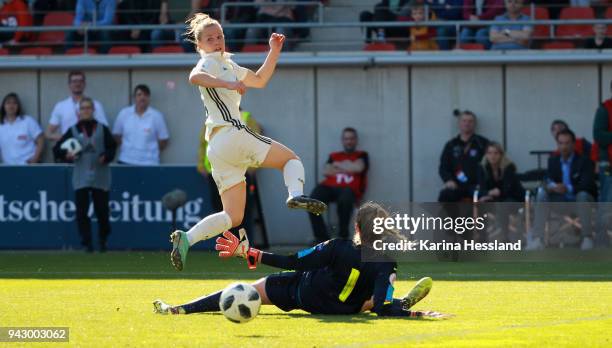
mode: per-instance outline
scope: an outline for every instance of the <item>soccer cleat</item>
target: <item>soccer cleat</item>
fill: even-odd
[[[153,302],[154,309],[154,313],[165,315],[171,314],[174,315],[181,314],[185,314],[184,311],[185,310],[181,311],[182,308],[178,307],[174,307],[169,305],[165,303],[162,300],[158,299]]]
[[[302,196],[289,197],[286,202],[288,208],[295,209],[302,209],[316,215],[320,215],[328,209],[326,204],[318,200],[308,197],[304,195],[300,195]]]
[[[176,270],[182,271],[186,263],[186,257],[190,246],[188,240],[186,232],[177,230],[171,234],[171,241],[173,244],[173,248],[171,254],[171,261]]]
[[[432,278],[428,277],[423,277],[425,278],[420,279],[405,297],[401,299],[402,309],[407,310],[411,308],[417,303],[427,296],[431,289],[433,284]]]

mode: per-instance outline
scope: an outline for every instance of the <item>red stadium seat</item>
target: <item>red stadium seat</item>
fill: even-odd
[[[112,47],[111,47],[108,53],[109,54],[140,54],[142,49],[138,46],[114,46]]]
[[[463,43],[465,44],[460,44],[459,49],[464,50],[483,50],[485,49],[484,45],[483,45],[479,43]]]
[[[52,49],[48,47],[29,47],[22,49],[20,52],[21,55],[51,55],[52,53]]]
[[[370,43],[365,45],[363,49],[365,51],[393,51],[397,50],[395,45],[391,43],[381,42],[377,42],[375,43]]]
[[[592,25],[559,25],[557,28],[557,36],[562,37],[589,37],[593,35]],[[564,20],[579,19],[595,19],[595,15],[593,9],[589,7],[570,7],[566,8],[563,8],[560,15],[560,19]]]
[[[550,50],[569,49],[573,49],[575,48],[575,44],[571,42],[567,41],[554,41],[552,42],[548,42],[544,44],[543,44],[542,48],[545,50]]]
[[[157,53],[155,54],[162,53],[184,53],[182,46],[178,45],[165,45],[167,46],[163,46],[155,47],[152,51],[152,53]]]
[[[548,8],[543,7],[533,7],[534,12],[532,17],[531,7],[524,7],[521,12],[526,15],[531,17],[535,20],[550,20]],[[536,39],[550,38],[550,25],[535,25],[532,36]]]
[[[0,48],[0,55],[8,55],[9,53],[9,51],[8,50],[4,48]]]
[[[269,46],[268,45],[260,44],[247,44],[242,48],[242,52],[247,53],[267,52],[269,50]]]
[[[74,17],[72,13],[66,12],[50,12],[44,17],[42,26],[72,26]],[[38,37],[38,41],[42,43],[57,44],[62,44],[65,40],[65,31],[51,31],[49,32],[41,32]]]
[[[85,52],[84,47],[74,47],[66,50],[65,54],[68,55],[80,55],[85,54]],[[96,54],[97,52],[94,48],[90,47],[87,50],[87,54]]]

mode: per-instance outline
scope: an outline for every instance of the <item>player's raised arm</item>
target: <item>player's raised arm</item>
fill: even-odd
[[[281,34],[273,33],[269,40],[270,50],[262,66],[255,72],[249,70],[243,80],[246,87],[257,88],[264,88],[271,78],[274,73],[276,66],[283,44],[285,40],[285,36]]]

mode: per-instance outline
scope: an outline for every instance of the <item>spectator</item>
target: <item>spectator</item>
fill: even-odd
[[[167,9],[167,0],[119,0],[117,7],[118,19],[118,23],[122,25],[144,25],[167,24],[169,20]],[[150,51],[150,45],[153,38],[151,30],[132,29],[127,31],[123,31],[119,33],[119,39],[123,42],[133,42],[139,45],[143,51]],[[159,29],[155,36],[171,35],[165,34]],[[164,8],[165,10],[164,16],[161,15]],[[165,19],[165,23],[160,22]]]
[[[179,40],[180,32],[177,30],[155,29],[151,33],[151,41],[152,47],[156,47],[173,42],[178,42]],[[159,12],[159,16],[158,23],[162,25],[173,24],[174,22],[170,16],[168,0],[161,0]]]
[[[225,19],[226,23],[234,24],[237,23],[254,23],[256,20],[257,8],[253,6],[228,6]],[[247,29],[245,28],[224,28],[224,32],[226,37],[226,45],[229,51],[240,51],[243,47]],[[237,2],[241,2],[241,0],[226,0],[225,3]],[[299,14],[303,15],[304,11],[300,11]]]
[[[79,122],[68,130],[57,143],[54,147],[55,156],[74,163],[72,179],[72,184],[75,191],[76,219],[79,232],[81,236],[81,242],[88,252],[93,252],[93,246],[91,232],[91,222],[88,214],[90,198],[90,194],[93,201],[94,211],[99,225],[99,247],[101,252],[105,252],[107,248],[107,240],[111,230],[109,220],[109,193],[111,182],[111,171],[108,164],[115,158],[116,144],[107,126],[97,122],[93,116],[95,108],[95,103],[90,97],[83,97],[79,103]],[[62,143],[71,138],[75,139],[81,144],[82,150],[76,155],[60,148]]]
[[[200,13],[204,13],[208,14],[211,18],[220,18],[220,8],[224,0],[191,0],[191,9],[186,19],[192,18],[195,14]],[[195,52],[195,47],[191,41],[187,40],[182,40],[181,43],[185,52]],[[186,37],[187,33],[187,27],[186,27],[180,37]]]
[[[557,142],[560,155],[550,157],[548,161],[547,178],[547,184],[538,190],[534,226],[531,237],[528,241],[526,250],[538,250],[544,248],[543,239],[544,227],[551,208],[549,202],[571,202],[586,203],[593,202],[597,192],[594,176],[593,164],[588,157],[581,156],[575,152],[574,146],[576,137],[570,129],[564,129],[557,134]],[[581,249],[586,250],[594,248],[591,232],[591,206],[587,204],[579,204],[572,207],[572,211],[577,211],[580,219],[582,239]]]
[[[163,114],[154,108],[150,106],[150,97],[151,95],[149,87],[141,84],[136,86],[134,90],[134,105],[123,108],[119,113],[113,128],[113,133],[116,139],[117,143],[121,146],[118,158],[118,162],[122,164],[137,165],[159,165],[160,161],[160,152],[164,150],[168,143],[169,136]]]
[[[467,110],[462,112],[454,112],[458,115],[459,129],[459,133],[457,136],[446,143],[440,159],[439,174],[444,183],[444,187],[441,191],[438,198],[438,202],[458,202],[465,198],[471,198],[476,185],[478,184],[478,169],[483,156],[489,143],[488,139],[475,133],[476,121],[476,115],[472,112]]]
[[[468,21],[475,22],[482,20],[492,20],[497,16],[502,14],[504,9],[503,0],[464,0],[463,15],[463,19]],[[488,49],[490,44],[489,39],[489,28],[480,26],[464,26],[461,31],[460,36],[460,43],[469,43],[474,41],[481,44]]]
[[[337,202],[337,208],[339,223],[339,236],[345,239],[349,238],[349,224],[355,205],[362,197],[365,191],[367,181],[366,176],[369,166],[368,152],[357,150],[358,142],[358,134],[354,128],[348,127],[342,131],[342,139],[343,151],[331,153],[324,168],[325,179],[315,187],[311,194],[312,199],[317,199],[327,204],[331,202]],[[324,219],[319,215],[309,214],[314,235],[317,243],[330,239]]]
[[[258,23],[292,23],[295,21],[293,11],[294,6],[286,5],[265,5],[262,3],[269,3],[269,0],[254,0],[254,4],[260,4],[257,10],[256,21]],[[258,43],[268,38],[271,33],[268,28],[248,28],[246,34],[246,43]],[[271,31],[284,35],[288,38],[287,42],[289,49],[291,46],[292,28],[283,27],[273,27]]]
[[[438,50],[438,46],[435,39],[436,35],[436,31],[435,27],[422,26],[418,27],[409,27],[410,39],[410,50],[416,51],[419,50]],[[435,14],[431,10],[427,17],[426,14],[426,7],[424,3],[419,1],[414,1],[410,8],[410,14],[409,21],[419,22],[427,20],[435,20]]]
[[[112,25],[114,22],[116,6],[116,0],[77,0],[74,22],[74,27],[82,27],[89,26],[94,28],[98,26]],[[108,30],[90,30],[88,33],[89,40],[97,40],[102,44],[99,49],[100,53],[106,53],[109,49],[112,38],[112,32]],[[66,36],[67,48],[71,48],[75,43],[84,37],[84,29],[69,31]]]
[[[463,19],[463,0],[427,0],[427,4],[433,9],[438,19],[446,21],[457,21]],[[456,31],[455,26],[437,26],[437,36],[436,38],[438,46],[441,50],[448,50],[452,48],[453,44],[456,40]]]
[[[574,147],[574,151],[581,156],[589,157],[592,161],[596,161],[596,154],[595,150],[590,142],[586,138],[580,137],[575,139]],[[552,137],[556,140],[557,136],[559,132],[566,129],[570,129],[568,125],[565,121],[560,119],[555,119],[551,124],[550,129]],[[561,154],[557,148],[556,150],[552,152],[552,156],[557,156]]]
[[[29,10],[27,3],[23,0],[5,0],[4,4],[0,10],[0,27],[9,27],[14,28],[28,26],[33,26],[33,18]],[[31,32],[22,32],[18,31],[14,32],[6,31],[8,32],[0,32],[0,44],[14,45],[28,40],[32,37]]]
[[[494,50],[507,50],[526,49],[528,48],[533,30],[533,27],[529,25],[517,24],[501,24],[497,25],[493,25],[490,30],[489,37],[492,44],[491,49]],[[523,0],[505,0],[507,13],[506,13],[495,18],[496,21],[502,21],[506,22],[511,21],[519,21],[530,20],[530,17],[521,13],[523,6]]]
[[[208,181],[210,192],[211,205],[214,211],[222,211],[223,209],[221,200],[217,186],[212,175],[212,168],[207,153],[208,143],[205,136],[206,131],[206,127],[202,127],[200,134],[200,144],[198,154],[197,171]],[[254,232],[252,225],[253,220],[252,218],[253,208],[257,203],[255,194],[257,194],[256,187],[256,172],[254,168],[250,168],[245,174],[246,178],[247,192],[244,217],[242,223],[238,226],[230,229],[236,236],[241,227],[247,231],[247,235],[252,244],[255,239],[253,234]],[[245,111],[241,111],[241,118],[246,126],[257,133],[263,135],[262,129],[250,112]]]
[[[86,78],[84,73],[80,71],[71,71],[68,75],[68,85],[71,95],[67,98],[59,102],[54,106],[45,135],[50,140],[56,141],[60,139],[62,135],[66,133],[67,130],[78,122],[78,112],[80,100],[84,97],[84,93],[86,86]],[[104,110],[100,102],[94,100],[95,107],[94,114],[94,118],[101,124],[108,126],[108,124]]]
[[[597,149],[599,161],[599,180],[601,188],[601,193],[599,197],[599,202],[612,202],[612,176],[610,164],[612,160],[612,97],[603,102],[598,108],[596,112],[593,124],[593,132],[595,143],[593,147]],[[604,220],[604,216],[607,212],[600,211],[598,221],[598,231],[596,241],[597,246],[609,246],[610,242],[607,232],[608,223]],[[606,204],[599,207],[603,209],[610,206]],[[610,82],[610,90],[612,93],[612,79]]]
[[[407,5],[409,5],[410,0],[383,0],[374,6],[374,12],[366,11],[361,12],[360,17],[360,22],[382,22],[386,21],[388,22],[397,21]],[[368,27],[366,31],[366,42],[370,42],[373,34],[377,40],[404,38],[406,37],[406,27],[394,27],[378,28]]]
[[[0,152],[4,164],[13,165],[19,165],[37,163],[40,161],[44,143],[42,132],[40,127],[33,117],[24,114],[18,95],[15,93],[9,93],[4,97],[0,111]]]
[[[502,145],[496,142],[490,142],[487,148],[478,171],[479,202],[520,202],[524,199],[525,191],[518,177],[515,164],[506,156]],[[509,219],[510,210],[506,206],[502,206],[497,212],[498,224],[501,227],[504,241],[509,241],[508,235]]]
[[[594,36],[586,40],[585,47],[587,49],[612,49],[612,39],[606,37],[607,26],[604,24],[595,24],[593,26]]]

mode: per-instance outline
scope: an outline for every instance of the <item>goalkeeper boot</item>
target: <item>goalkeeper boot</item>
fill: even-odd
[[[431,277],[425,277],[420,279],[416,284],[405,297],[401,299],[402,309],[408,310],[424,298],[425,298],[430,291],[432,287],[433,282]]]
[[[186,263],[186,259],[188,251],[190,246],[188,240],[186,232],[177,230],[171,234],[171,241],[173,244],[173,248],[171,254],[171,261],[176,270],[182,271]]]
[[[327,208],[326,204],[318,200],[309,197],[304,195],[300,195],[302,196],[289,197],[286,202],[288,208],[294,209],[302,209],[316,215],[321,215]]]
[[[153,302],[154,309],[154,313],[165,315],[172,314],[174,315],[179,314],[185,314],[184,310],[180,307],[174,307],[167,304],[161,300],[158,299]]]

